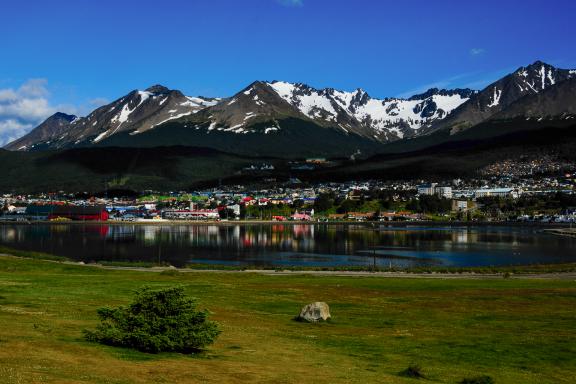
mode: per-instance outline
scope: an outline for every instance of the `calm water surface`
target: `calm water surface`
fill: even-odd
[[[163,262],[178,266],[194,263],[222,265],[297,266],[345,266],[372,265],[404,267],[411,266],[473,266],[576,262],[576,239],[541,233],[538,228],[524,227],[399,227],[325,224],[299,225],[266,224],[260,225],[73,225],[7,225],[0,225],[0,244],[12,248],[45,252],[87,262],[104,260],[111,261],[146,261]]]

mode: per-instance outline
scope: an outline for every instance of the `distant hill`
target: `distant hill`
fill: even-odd
[[[277,159],[241,157],[206,148],[181,147],[147,148],[108,148],[82,148],[52,151],[18,152],[0,150],[0,161],[4,166],[3,174],[0,180],[0,191],[17,193],[65,191],[70,192],[101,192],[107,189],[122,189],[139,191],[149,189],[164,191],[187,189],[201,183],[217,183],[221,179],[232,176],[244,167],[253,164],[274,163]]]
[[[535,126],[534,121],[520,120],[494,121],[487,122],[477,127],[478,131],[471,130],[449,137],[443,132],[437,133],[437,143],[426,145],[422,141],[410,151],[405,146],[403,151],[380,154],[360,161],[348,162],[339,167],[325,170],[313,174],[300,176],[308,180],[327,180],[334,181],[372,179],[427,179],[466,178],[476,176],[479,169],[498,161],[506,159],[519,159],[528,154],[535,154],[559,156],[569,162],[576,163],[576,121],[571,119],[559,121],[540,121]]]
[[[272,157],[252,157],[235,155],[207,148],[177,147],[133,148],[99,147],[51,151],[17,152],[0,150],[0,160],[5,167],[4,177],[0,178],[0,191],[25,193],[58,191],[100,193],[107,189],[141,190],[152,189],[163,191],[192,189],[223,184],[246,184],[262,182],[271,178],[283,183],[291,177],[297,177],[304,181],[338,181],[372,179],[439,179],[474,176],[479,169],[500,160],[522,157],[527,154],[560,155],[567,161],[576,162],[576,124],[571,120],[538,122],[538,126],[524,119],[484,123],[479,129],[492,132],[485,137],[475,137],[472,130],[463,132],[441,143],[406,152],[382,154],[356,161],[341,159],[338,166],[310,171],[296,171],[288,165],[289,160]],[[264,174],[239,174],[242,168],[255,164],[273,164],[275,169]],[[495,132],[507,132],[496,137]]]

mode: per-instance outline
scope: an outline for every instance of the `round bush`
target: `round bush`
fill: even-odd
[[[174,287],[156,290],[146,287],[137,291],[133,302],[126,307],[110,308],[100,308],[97,312],[101,322],[94,331],[84,330],[86,340],[97,342],[108,345],[126,347],[150,353],[173,352],[190,353],[204,349],[208,345],[212,344],[220,332],[218,324],[208,320],[208,312],[196,309],[197,300],[186,296],[182,287]]]

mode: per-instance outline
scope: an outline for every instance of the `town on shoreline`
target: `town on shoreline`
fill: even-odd
[[[573,179],[570,174],[554,177],[529,177],[518,179],[499,177],[466,180],[458,179],[433,182],[417,181],[375,181],[307,184],[296,180],[281,184],[242,186],[238,185],[192,191],[167,192],[149,191],[108,190],[102,193],[71,193],[3,194],[0,198],[0,222],[58,222],[155,223],[240,222],[247,223],[282,222],[320,222],[347,223],[370,222],[463,224],[468,223],[546,223],[567,224],[576,223],[576,198]]]

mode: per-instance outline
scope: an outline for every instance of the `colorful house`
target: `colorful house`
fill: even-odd
[[[83,206],[67,205],[61,205],[55,207],[48,217],[49,220],[62,219],[67,219],[77,221],[108,221],[109,215],[104,205]]]
[[[304,213],[300,213],[296,212],[295,214],[291,215],[291,219],[297,221],[309,221],[312,219],[310,215]]]

